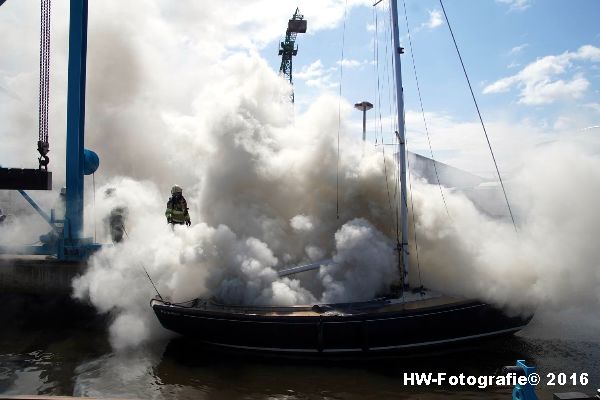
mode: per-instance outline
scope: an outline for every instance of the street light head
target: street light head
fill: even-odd
[[[369,103],[371,102],[364,101],[360,103],[357,103],[353,106],[357,109],[361,111],[365,111],[369,110],[373,108],[373,104]]]

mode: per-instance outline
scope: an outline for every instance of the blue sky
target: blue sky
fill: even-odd
[[[566,1],[562,0],[446,0],[444,3],[486,123],[501,124],[506,130],[511,124],[526,130],[536,129],[527,140],[534,143],[600,124],[600,2],[595,0]],[[476,122],[477,116],[438,0],[406,0],[406,5],[417,70],[425,110],[434,121],[429,128],[436,129],[436,118],[445,118],[448,122],[469,124]],[[294,60],[296,107],[300,113],[315,97],[324,92],[338,93],[340,77],[339,62],[341,58],[343,25],[341,20],[335,27],[311,32],[311,21],[308,17],[308,34],[298,36],[299,54]],[[374,12],[370,3],[347,8],[344,59],[348,61],[343,70],[342,96],[350,102],[365,100],[377,103],[376,78],[374,63]],[[423,141],[418,138],[423,129],[417,118],[419,110],[402,0],[399,4],[401,37],[406,53],[402,58],[408,133],[417,136],[417,151],[423,150]],[[388,78],[385,62],[388,0],[377,5],[380,80],[384,86]],[[277,54],[278,41],[273,41],[262,48],[261,54],[275,70],[279,68],[280,59]],[[491,138],[500,143],[505,132],[490,130]],[[359,130],[360,114],[357,110],[353,127]],[[385,86],[380,92],[384,100],[390,93]],[[384,103],[382,112],[385,117],[390,110]],[[374,121],[370,121],[368,130],[375,130]],[[282,36],[287,22],[281,21]],[[374,118],[378,113],[370,111],[369,117]],[[290,6],[290,17],[296,7]],[[437,146],[432,137],[434,152]],[[445,149],[441,148],[442,160]]]

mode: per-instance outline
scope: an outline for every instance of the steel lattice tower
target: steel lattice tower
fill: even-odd
[[[293,16],[289,21],[286,33],[285,41],[280,42],[280,48],[278,54],[282,56],[282,59],[280,67],[280,73],[284,74],[293,86],[292,71],[292,60],[293,56],[297,55],[298,49],[295,43],[297,33],[305,33],[307,29],[307,22],[297,8]],[[293,91],[290,97],[292,104],[294,101],[294,94]]]

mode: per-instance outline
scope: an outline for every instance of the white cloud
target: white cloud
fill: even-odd
[[[596,103],[590,103],[584,104],[584,108],[585,107],[589,109],[593,110],[598,113],[600,113],[600,103],[594,102]]]
[[[229,47],[256,48],[261,49],[273,41],[284,36],[288,20],[294,12],[296,5],[308,23],[307,34],[314,34],[318,31],[338,27],[343,20],[344,12],[358,6],[371,6],[368,0],[324,0],[317,2],[310,0],[298,0],[295,4],[274,0],[255,0],[251,2],[240,0],[231,0],[225,3],[208,7],[202,2],[180,2],[176,4],[169,2],[151,2],[151,7],[157,8],[160,13],[174,24],[174,29],[194,41],[199,30],[206,38]],[[213,24],[197,23],[200,21],[219,21],[219,28],[213,29]],[[120,6],[121,2],[113,0],[111,4]]]
[[[355,68],[360,66],[364,63],[360,61],[352,59],[344,59],[340,61],[339,60],[336,62],[339,66],[340,64],[345,68]]]
[[[514,62],[512,62],[506,67],[510,69],[519,67],[520,65],[521,67],[521,64],[513,61]]]
[[[300,71],[296,72],[294,75],[295,78],[304,81],[306,85],[312,87],[320,89],[330,89],[337,86],[337,84],[333,78],[332,74],[338,69],[334,68],[325,68],[321,60],[319,59],[309,65],[302,67]]]
[[[530,46],[526,43],[513,47],[509,52],[509,53],[507,54],[512,55],[518,54],[527,47]]]
[[[600,61],[600,48],[596,47],[592,45],[583,45],[574,56],[575,59],[584,60],[588,59],[596,62]]]
[[[337,60],[336,64],[339,65],[341,64],[343,68],[358,68],[364,65],[372,64],[374,62],[367,60],[363,60],[363,61],[352,59],[345,59],[341,61]]]
[[[369,32],[375,32],[376,29],[375,24],[369,23],[366,26],[366,31]]]
[[[437,9],[432,10],[428,10],[429,17],[427,21],[423,22],[412,31],[413,35],[425,29],[434,29],[442,25],[444,21],[443,22],[442,12]],[[401,40],[403,41],[408,39],[404,36]]]
[[[505,4],[509,6],[509,11],[523,11],[530,7],[532,2],[532,0],[495,0],[499,3]]]
[[[442,14],[440,10],[430,10],[429,13],[429,19],[425,25],[429,28],[432,29],[442,25],[443,23]]]
[[[313,79],[322,76],[324,72],[324,67],[320,59],[318,59],[309,65],[302,67],[301,71],[296,72],[294,76],[298,79],[305,80]]]
[[[538,104],[546,104],[561,99],[574,99],[581,98],[589,86],[589,81],[581,75],[578,75],[569,81],[561,80],[531,86],[526,93],[522,103],[535,105]]]
[[[600,48],[590,45],[584,45],[575,52],[566,52],[559,55],[552,55],[543,57],[529,64],[516,74],[497,80],[484,88],[483,94],[507,92],[514,87],[521,89],[519,103],[532,105],[545,104],[560,100],[581,98],[591,83],[580,72],[569,78],[556,79],[572,69],[574,61],[600,62]]]

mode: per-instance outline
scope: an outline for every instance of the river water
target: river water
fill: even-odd
[[[0,328],[0,394],[9,395],[39,394],[151,399],[418,399],[464,398],[511,399],[512,386],[491,386],[485,389],[465,386],[404,386],[404,374],[414,372],[444,372],[450,375],[495,375],[503,365],[513,365],[517,359],[526,359],[527,363],[538,367],[543,383],[536,389],[540,399],[552,399],[552,392],[581,391],[592,395],[600,385],[600,346],[597,342],[554,338],[539,338],[533,319],[533,326],[514,336],[449,350],[395,358],[326,360],[267,358],[252,354],[225,353],[203,348],[192,341],[175,337],[150,343],[132,350],[118,352],[112,351],[105,329],[74,327],[14,326],[9,322],[3,322]],[[578,385],[546,386],[547,373],[562,373],[577,373]],[[582,372],[589,374],[589,383],[584,386],[579,381]]]

